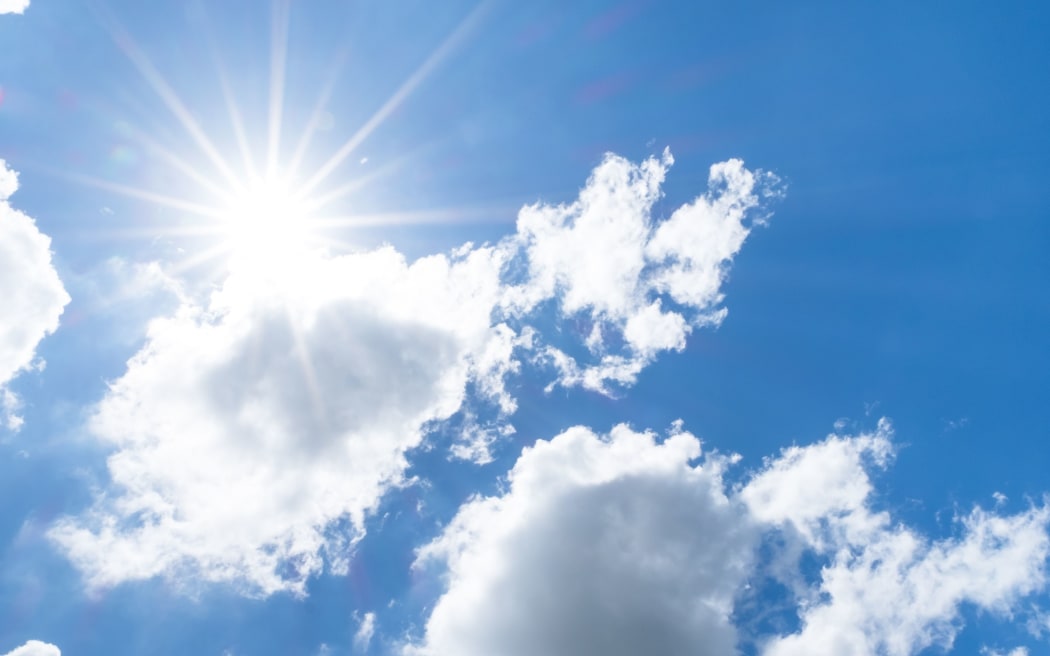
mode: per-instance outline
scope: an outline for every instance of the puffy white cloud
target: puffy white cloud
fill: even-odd
[[[88,513],[58,521],[50,533],[95,588],[162,575],[173,579],[235,582],[250,593],[303,592],[306,580],[328,565],[339,571],[362,530],[363,519],[388,488],[402,484],[408,451],[419,445],[428,429],[460,412],[463,436],[450,453],[482,463],[492,461],[491,444],[514,431],[507,420],[517,406],[504,381],[521,369],[520,353],[532,350],[534,360],[550,360],[561,373],[561,382],[603,390],[610,380],[629,385],[657,351],[682,348],[692,326],[720,320],[719,289],[725,266],[746,235],[745,218],[772,177],[748,172],[737,159],[712,167],[709,191],[656,227],[649,216],[672,157],[668,153],[636,165],[611,154],[595,171],[575,204],[523,208],[517,232],[495,246],[467,246],[410,263],[392,248],[337,256],[295,252],[232,261],[230,275],[208,299],[195,300],[176,286],[177,311],[150,323],[147,342],[98,405],[88,428],[114,450],[107,463],[111,480]],[[565,313],[587,312],[595,321],[589,345],[600,358],[598,365],[584,365],[546,342],[533,322],[537,306],[554,299]],[[626,350],[606,345],[617,332]],[[476,414],[479,403],[496,413]],[[677,251],[667,240],[682,240]]]
[[[555,298],[563,314],[586,317],[593,326],[584,341],[595,363],[581,365],[565,351],[548,345],[541,354],[560,372],[560,383],[608,392],[607,383],[629,385],[660,350],[682,350],[693,327],[720,323],[725,316],[721,288],[728,266],[750,232],[751,225],[765,218],[762,201],[777,194],[778,179],[770,173],[749,171],[737,158],[711,166],[707,192],[677,209],[664,221],[653,217],[653,205],[662,197],[661,186],[673,159],[667,151],[638,164],[611,154],[596,168],[575,203],[555,205],[536,204],[523,208],[519,214],[517,239],[524,251],[528,280],[508,292],[505,302],[510,309],[524,312]]]
[[[30,640],[23,645],[6,654],[5,656],[61,656],[61,652],[57,646],[36,640]]]
[[[1050,511],[1043,505],[1009,517],[977,508],[959,520],[959,537],[934,541],[907,527],[893,524],[888,513],[871,510],[872,484],[866,472],[871,466],[885,466],[892,452],[890,424],[883,419],[875,433],[849,438],[833,436],[816,445],[786,449],[740,493],[755,519],[792,530],[807,547],[830,558],[818,581],[800,608],[801,631],[769,641],[764,652],[769,656],[837,654],[882,654],[904,656],[933,645],[950,647],[958,630],[960,608],[965,602],[991,612],[1008,613],[1021,597],[1046,588],[1046,562],[1050,552]]]
[[[820,548],[845,542],[860,543],[885,526],[889,519],[886,515],[869,513],[866,509],[873,487],[866,473],[866,463],[884,467],[892,455],[891,439],[892,431],[888,421],[881,420],[877,432],[853,437],[830,436],[820,444],[803,447],[794,446],[784,449],[778,458],[769,461],[765,469],[748,484],[741,494],[753,515],[761,521],[781,526],[788,524],[802,535],[810,545]]]
[[[521,291],[521,304],[531,306],[560,294],[562,308],[569,313],[584,310],[615,319],[628,317],[637,305],[640,294],[641,277],[646,265],[644,248],[651,230],[650,208],[661,195],[661,185],[673,160],[668,152],[660,159],[650,158],[637,165],[621,157],[610,155],[596,168],[575,203],[556,205],[535,204],[521,209],[518,221],[518,232],[526,247],[531,280]]]
[[[966,519],[964,539],[930,544],[906,529],[885,535],[856,554],[841,551],[823,572],[820,590],[828,596],[827,602],[814,604],[802,613],[803,629],[797,634],[775,640],[765,652],[770,655],[807,654],[913,654],[930,645],[950,648],[956,632],[960,604],[967,601],[992,610],[1007,611],[1019,596],[1044,588],[1045,580],[1042,561],[1046,556],[1046,512],[1042,511],[1011,518],[997,518],[978,511]]]
[[[960,608],[965,604],[1003,616],[1021,608],[1021,599],[1047,588],[1050,510],[1039,505],[1012,516],[979,509],[959,519],[957,536],[936,541],[872,509],[873,486],[868,471],[887,465],[893,450],[889,422],[881,422],[874,433],[831,437],[814,445],[786,449],[743,484],[728,490],[721,481],[725,458],[700,459],[700,443],[688,433],[676,432],[663,441],[620,425],[605,438],[579,427],[525,450],[510,474],[504,494],[468,501],[438,538],[419,550],[417,567],[435,563],[445,567],[446,591],[435,604],[419,642],[405,646],[405,654],[570,654],[589,653],[734,654],[740,642],[754,643],[765,656],[915,654],[930,646],[949,647],[961,625]],[[745,603],[763,603],[754,590],[770,575],[783,579],[794,593],[799,630],[785,635],[745,634],[750,625],[734,626]],[[818,574],[807,574],[798,556],[807,552],[825,564]]]
[[[21,14],[30,5],[30,0],[0,0],[0,14],[12,13]],[[0,188],[0,194],[2,194],[2,188]]]
[[[818,591],[800,613],[803,626],[799,633],[771,640],[764,652],[767,656],[862,654],[883,654],[901,656],[916,653],[932,645],[949,649],[959,628],[961,606],[965,603],[1008,616],[1022,597],[1046,588],[1046,560],[1050,552],[1050,536],[1046,533],[1050,514],[1044,506],[1014,516],[1004,517],[978,509],[961,519],[962,537],[934,542],[908,528],[888,526],[864,543],[843,544],[835,552],[831,563],[823,569]]]
[[[1047,588],[1046,567],[1050,549],[1050,510],[1038,505],[1016,515],[1006,516],[978,508],[958,519],[959,536],[935,541],[913,529],[893,523],[889,514],[871,509],[873,486],[866,472],[873,466],[884,467],[892,453],[890,425],[884,419],[875,433],[849,438],[832,436],[814,446],[787,448],[744,488],[740,495],[755,518],[792,533],[804,547],[828,558],[819,579],[799,597],[800,632],[768,640],[763,653],[769,656],[837,654],[914,654],[930,646],[950,647],[960,626],[960,608],[967,603],[990,612],[1008,614],[1022,597]]]
[[[12,207],[7,200],[18,188],[18,176],[0,159],[0,297],[4,300],[0,313],[0,421],[15,430],[22,424],[17,412],[20,400],[4,387],[17,375],[35,365],[42,366],[41,362],[34,363],[36,348],[40,341],[58,327],[59,318],[70,299],[53,265],[49,238],[40,232],[33,219]]]
[[[493,396],[501,396],[489,343],[507,339],[502,328],[491,326],[490,315],[499,291],[498,271],[504,256],[495,248],[475,248],[456,257],[433,256],[408,264],[398,252],[389,248],[339,257],[305,257],[265,278],[236,273],[201,307],[186,301],[174,316],[151,322],[147,342],[97,407],[89,429],[116,449],[108,462],[112,484],[89,513],[60,520],[49,533],[96,587],[161,575],[237,582],[249,593],[302,592],[305,580],[328,564],[339,571],[361,529],[363,518],[387,488],[402,484],[406,451],[420,443],[427,423],[445,419],[460,409],[466,383],[480,364]]]
[[[447,566],[448,589],[429,615],[424,643],[406,648],[406,654],[514,655],[731,653],[737,637],[730,621],[734,597],[749,570],[754,536],[739,504],[726,497],[721,480],[723,461],[717,458],[691,465],[702,453],[697,438],[681,431],[658,443],[654,435],[619,426],[604,438],[580,426],[525,450],[509,476],[509,490],[501,496],[475,499],[465,505],[439,538],[418,552],[418,568],[436,560]]]

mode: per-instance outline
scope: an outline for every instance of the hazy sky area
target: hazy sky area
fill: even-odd
[[[0,655],[429,656],[902,656],[950,653],[1013,656],[1050,654],[1050,184],[1050,7],[1042,3],[555,1],[104,0],[0,0]]]

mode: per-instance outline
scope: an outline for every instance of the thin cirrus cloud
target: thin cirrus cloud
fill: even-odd
[[[0,323],[0,424],[17,431],[23,421],[18,413],[21,400],[6,387],[18,374],[34,367],[43,367],[43,362],[36,359],[36,348],[43,338],[57,329],[62,312],[70,299],[53,265],[50,238],[41,232],[32,218],[11,206],[9,199],[18,190],[18,173],[8,168],[5,160],[0,160],[0,298],[4,299]]]
[[[935,541],[873,509],[869,469],[887,466],[893,450],[890,425],[883,420],[875,432],[853,436],[833,435],[814,445],[785,449],[742,486],[727,487],[722,475],[735,459],[701,453],[701,442],[677,425],[666,438],[617,425],[607,436],[579,426],[525,450],[509,475],[505,493],[467,501],[438,538],[418,551],[416,568],[443,570],[447,588],[432,609],[420,639],[401,648],[405,656],[502,654],[733,654],[744,641],[765,656],[861,654],[909,655],[931,646],[950,648],[961,625],[960,610],[965,604],[1006,618],[1021,610],[1026,596],[1046,589],[1050,511],[1042,504],[1012,516],[977,509],[958,519],[959,536]],[[748,607],[771,604],[760,592],[764,580],[775,580],[792,592],[787,614],[795,618],[798,630],[766,634],[745,623]],[[819,573],[806,575],[801,563],[807,553],[826,563]],[[762,545],[779,545],[771,556],[758,557]]]
[[[496,428],[469,426],[453,454],[485,463],[493,441],[510,432],[516,402],[505,382],[524,366],[555,364],[557,382],[606,391],[608,380],[626,385],[662,350],[681,347],[692,326],[717,323],[724,271],[746,237],[749,218],[762,218],[774,179],[733,160],[712,166],[709,190],[662,221],[654,221],[651,211],[672,158],[667,152],[637,164],[611,154],[596,168],[575,203],[557,206],[533,205],[521,210],[517,233],[494,245],[470,246],[409,262],[391,246],[365,253],[318,257],[266,273],[233,270],[217,291],[202,300],[184,299],[174,314],[152,321],[145,343],[94,410],[88,429],[114,451],[107,462],[111,484],[86,513],[59,519],[49,534],[96,589],[162,575],[180,583],[230,582],[249,595],[265,596],[281,590],[304,595],[307,579],[323,571],[344,572],[352,545],[363,536],[363,522],[387,489],[404,484],[408,453],[421,444],[428,428],[481,404],[494,409]],[[596,328],[577,345],[551,345],[535,308],[555,302],[560,317],[589,316]],[[632,264],[608,286],[582,270],[600,261],[580,258],[587,241],[603,234],[607,253]]]

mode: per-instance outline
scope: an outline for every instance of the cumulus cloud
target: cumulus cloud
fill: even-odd
[[[15,430],[22,424],[18,412],[21,402],[6,386],[18,374],[35,366],[39,367],[44,364],[36,359],[36,348],[40,341],[58,327],[59,318],[70,299],[53,265],[49,237],[40,232],[33,219],[12,207],[7,200],[18,190],[18,176],[0,159],[0,296],[3,300],[2,316],[18,320],[0,320],[0,422]]]
[[[581,426],[526,450],[509,475],[510,488],[504,496],[475,499],[464,506],[440,538],[419,551],[418,568],[438,560],[448,568],[449,589],[435,607],[427,623],[425,644],[406,649],[406,654],[514,655],[730,653],[737,639],[730,618],[735,594],[749,570],[753,527],[741,520],[742,508],[725,494],[721,480],[723,460],[709,457],[701,464],[689,464],[702,455],[697,438],[682,431],[658,443],[655,435],[618,426],[604,439]]]
[[[807,447],[794,446],[784,449],[778,457],[769,461],[765,469],[748,484],[741,494],[752,515],[761,521],[778,526],[789,525],[804,538],[807,543],[819,549],[842,543],[862,543],[884,527],[889,518],[885,515],[867,512],[866,507],[874,487],[866,473],[866,464],[885,467],[893,453],[890,439],[891,429],[889,422],[882,419],[876,432],[850,438],[831,436],[820,444]]]
[[[269,280],[232,275],[203,307],[185,303],[174,316],[153,321],[145,345],[100,403],[90,424],[91,431],[117,449],[108,462],[113,485],[89,514],[60,521],[50,533],[96,587],[165,574],[244,583],[250,592],[302,591],[305,580],[328,563],[340,570],[368,512],[387,487],[402,484],[406,451],[420,443],[426,423],[446,419],[459,408],[477,355],[486,353],[490,339],[502,339],[488,319],[498,291],[499,251],[489,248],[474,249],[456,258],[434,256],[409,264],[394,250],[388,248],[365,254],[303,260],[293,271],[282,271]]]
[[[417,567],[437,566],[444,570],[446,589],[433,608],[419,641],[404,647],[405,655],[456,654],[733,654],[744,641],[765,654],[912,655],[932,645],[949,648],[961,624],[960,608],[965,604],[1003,616],[1019,608],[1022,598],[1046,588],[1050,512],[1042,505],[1012,516],[977,509],[958,519],[958,536],[938,541],[892,521],[888,513],[873,510],[871,469],[887,466],[892,453],[890,424],[883,421],[875,432],[853,436],[833,435],[811,446],[790,448],[770,460],[744,485],[727,488],[721,474],[732,459],[701,456],[700,442],[679,429],[664,439],[620,426],[604,437],[579,426],[525,451],[508,476],[508,490],[497,496],[474,499],[465,504],[439,537],[418,551]],[[740,620],[765,576],[787,582],[799,630],[782,634],[760,634]],[[825,564],[816,574],[800,564],[805,553]]]
[[[61,656],[61,651],[55,645],[35,640],[30,640],[23,645],[4,655],[7,656]]]
[[[877,433],[850,439],[832,437],[813,447],[788,449],[741,493],[754,516],[794,530],[809,548],[828,557],[828,562],[800,609],[801,631],[768,641],[764,653],[772,656],[838,654],[884,654],[895,656],[914,654],[929,646],[950,647],[959,628],[961,605],[970,604],[993,613],[1008,614],[1022,597],[1047,588],[1046,560],[1050,554],[1050,509],[1037,505],[1018,515],[1004,516],[977,507],[958,519],[959,537],[934,541],[908,527],[893,523],[888,513],[871,510],[871,483],[865,473],[865,459],[872,465],[884,465],[890,448],[888,423],[882,422]]]
[[[553,363],[563,382],[605,391],[610,380],[629,385],[659,350],[680,349],[693,327],[722,320],[720,286],[728,263],[739,248],[774,179],[731,160],[712,167],[708,191],[661,222],[650,216],[672,156],[668,152],[635,165],[611,154],[597,167],[573,205],[524,207],[515,233],[494,245],[469,245],[410,263],[393,248],[336,256],[317,254],[237,269],[205,300],[178,295],[179,309],[150,323],[147,342],[96,407],[89,430],[114,449],[107,466],[111,480],[88,513],[60,520],[49,533],[96,588],[162,575],[176,580],[233,581],[250,594],[304,593],[306,580],[328,566],[341,572],[368,515],[388,488],[403,484],[408,452],[421,444],[428,430],[458,414],[461,439],[450,447],[451,455],[484,463],[492,460],[491,445],[515,431],[509,421],[517,402],[505,383],[528,363]],[[561,321],[583,314],[594,324],[583,342],[598,364],[583,362],[545,338],[558,332],[540,306],[556,303]]]
[[[777,177],[769,173],[749,171],[738,158],[715,164],[710,169],[707,192],[674,210],[667,219],[652,216],[655,203],[662,197],[661,186],[674,158],[666,149],[660,158],[652,157],[639,164],[611,154],[594,170],[575,203],[555,205],[536,204],[523,208],[519,214],[517,239],[526,261],[527,281],[508,291],[505,303],[513,310],[526,312],[553,298],[564,315],[585,318],[591,327],[585,338],[587,363],[580,364],[577,357],[549,345],[542,354],[559,371],[561,384],[608,392],[608,384],[629,385],[659,351],[684,349],[688,335],[695,326],[719,324],[726,315],[721,288],[729,265],[754,225],[766,216],[763,202],[779,194]]]
[[[29,5],[31,0],[0,0],[0,14],[12,13],[21,14]]]

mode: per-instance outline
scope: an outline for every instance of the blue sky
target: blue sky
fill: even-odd
[[[1050,205],[1046,76],[1050,12],[1037,3],[849,6],[840,3],[534,2],[92,2],[0,0],[0,546],[0,654],[430,655],[437,654],[1041,654],[1050,638],[1050,452],[1047,448]]]

